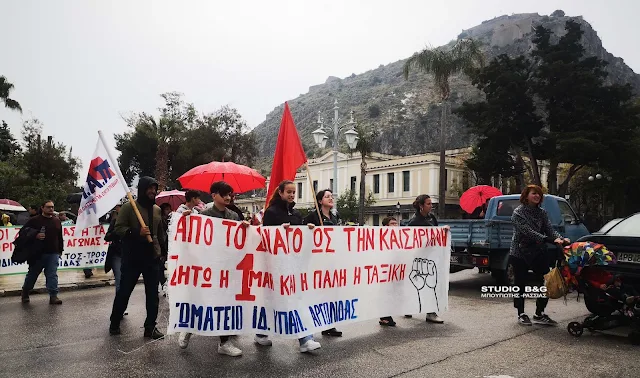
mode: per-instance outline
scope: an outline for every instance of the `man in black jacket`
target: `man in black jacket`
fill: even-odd
[[[121,208],[116,221],[115,230],[122,241],[122,274],[120,288],[117,292],[114,300],[109,331],[111,335],[120,335],[120,323],[122,319],[132,292],[141,274],[143,275],[145,289],[147,317],[144,324],[144,337],[148,338],[159,339],[165,336],[156,327],[159,303],[158,292],[158,260],[160,256],[160,242],[164,239],[160,208],[155,203],[158,186],[157,182],[152,177],[141,177],[138,184],[138,195],[136,205],[144,221],[146,226],[142,227],[138,220],[131,203],[125,203]],[[152,243],[148,241],[147,236],[152,237]]]

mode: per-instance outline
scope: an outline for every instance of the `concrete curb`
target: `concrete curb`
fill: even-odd
[[[59,285],[59,292],[64,292],[87,289],[109,286],[115,286],[114,280],[98,280],[100,281],[84,282],[71,284],[67,284]],[[12,289],[6,290],[0,289],[0,297],[19,296],[23,293],[21,289]],[[47,288],[38,288],[31,291],[30,294],[43,294],[48,293]],[[144,279],[139,279],[137,283],[142,283]]]

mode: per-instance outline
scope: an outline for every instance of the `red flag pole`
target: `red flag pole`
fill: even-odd
[[[303,147],[287,102],[285,102],[283,114],[276,145],[268,189],[266,198],[265,209],[268,208],[269,204],[275,193],[279,184],[284,180],[295,180],[296,172],[301,166],[307,162],[307,158]]]

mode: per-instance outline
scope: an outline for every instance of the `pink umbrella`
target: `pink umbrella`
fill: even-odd
[[[0,199],[0,210],[16,212],[22,212],[27,210],[19,203],[15,201],[8,199]]]
[[[177,190],[170,191],[164,191],[159,193],[156,197],[156,204],[159,205],[166,203],[170,204],[172,211],[175,211],[181,204],[186,203],[185,192]]]

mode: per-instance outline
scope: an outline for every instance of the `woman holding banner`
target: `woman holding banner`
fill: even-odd
[[[263,222],[263,226],[282,226],[287,229],[290,225],[296,226],[303,225],[304,221],[300,212],[294,208],[295,204],[296,185],[292,181],[286,180],[280,183],[276,191],[270,201],[267,209],[264,214]],[[321,344],[317,342],[313,339],[313,335],[309,335],[299,339],[299,348],[301,353],[312,351],[321,348]],[[264,346],[271,346],[272,342],[267,335],[262,335],[258,334],[255,338],[255,342]],[[315,228],[314,224],[308,224],[309,228]]]
[[[413,203],[413,206],[416,211],[415,215],[410,221],[408,226],[429,227],[434,227],[438,226],[438,222],[435,216],[431,212],[433,207],[431,197],[425,194],[420,194]],[[435,313],[428,313],[425,321],[440,324],[445,322]],[[413,317],[410,315],[405,315],[405,317],[409,318]]]
[[[334,199],[333,192],[329,189],[325,189],[317,192],[316,198],[320,212],[319,216],[318,211],[311,211],[304,220],[304,223],[308,224],[312,224],[316,226],[337,226],[339,223],[339,216],[336,211],[335,215],[332,211],[334,204]],[[342,337],[342,332],[337,330],[335,327],[327,330],[322,331],[322,335],[338,337]],[[322,222],[319,220],[322,215]]]

